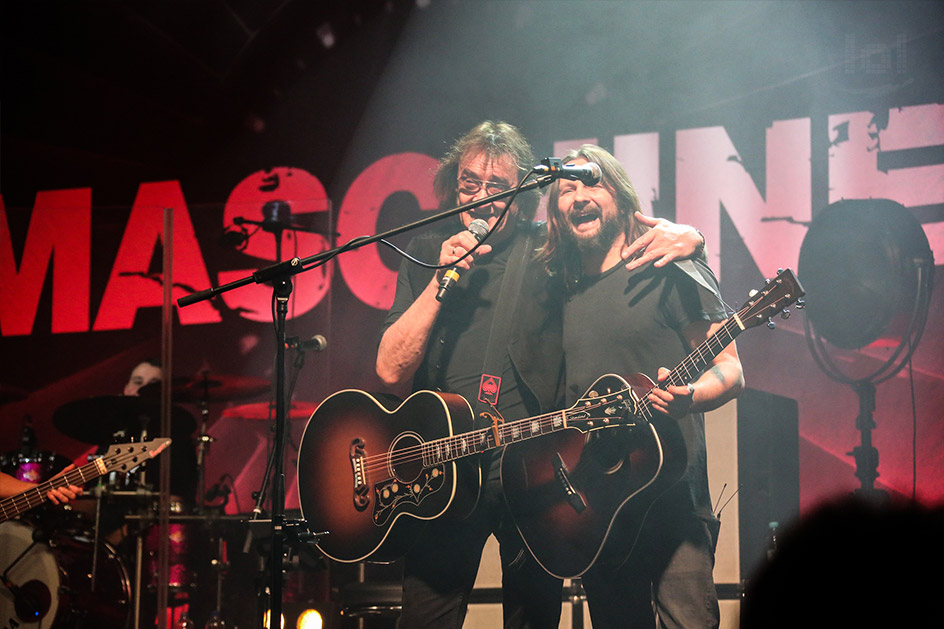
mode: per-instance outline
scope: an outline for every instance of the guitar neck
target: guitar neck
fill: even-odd
[[[556,432],[568,427],[568,412],[582,413],[582,409],[569,409],[509,422],[499,422],[496,427],[478,429],[470,432],[426,442],[422,447],[422,457],[425,466],[444,463],[513,443]],[[727,320],[722,327],[703,342],[674,369],[665,381],[666,385],[681,386],[695,380],[717,355],[738,336],[744,328],[736,314]],[[652,418],[652,410],[647,396],[639,400],[639,414],[648,420]]]
[[[713,334],[704,341],[678,365],[673,369],[661,386],[684,386],[694,381],[712,361],[716,357],[745,329],[739,317],[736,315],[731,317]],[[647,419],[652,419],[652,410],[647,395],[640,400],[639,411],[641,415]]]
[[[508,444],[552,433],[567,427],[565,410],[545,414],[510,422],[499,422],[496,427],[478,429],[470,432],[426,442],[422,447],[422,455],[424,466],[440,464],[488,451]]]
[[[80,486],[103,475],[106,471],[104,464],[99,458],[92,462],[39,484],[19,494],[7,498],[0,501],[0,523],[13,518],[48,501],[48,492],[53,489],[72,485]]]
[[[48,500],[48,492],[53,489],[74,485],[81,486],[110,472],[117,471],[128,473],[147,460],[156,456],[170,446],[171,438],[159,438],[146,442],[112,445],[104,456],[98,457],[87,464],[39,484],[23,492],[0,501],[0,523],[42,504]]]

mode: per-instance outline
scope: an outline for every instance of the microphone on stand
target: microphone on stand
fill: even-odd
[[[584,185],[591,186],[598,184],[602,178],[602,171],[599,165],[594,162],[589,162],[585,164],[561,164],[560,158],[545,158],[542,163],[534,167],[532,172],[539,175],[548,174],[553,176],[558,179],[580,180]]]
[[[324,351],[327,346],[327,342],[324,336],[317,334],[307,340],[301,341],[296,337],[291,338],[286,340],[285,345],[285,349],[296,349],[300,351],[307,351],[312,350],[318,352]]]
[[[205,502],[212,502],[221,497],[224,499],[224,504],[228,503],[228,498],[231,492],[230,488],[222,477],[218,482],[211,486],[211,488],[205,493]]]
[[[447,292],[458,282],[459,276],[459,271],[454,267],[448,269],[445,273],[436,296],[437,301],[441,302],[445,299]],[[480,243],[488,233],[489,229],[486,221],[482,219],[474,219],[467,228]]]

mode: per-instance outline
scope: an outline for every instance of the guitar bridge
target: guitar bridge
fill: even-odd
[[[565,464],[559,452],[556,452],[553,463],[555,474],[571,507],[578,513],[582,512],[587,508],[587,504],[584,499],[574,487],[571,481]]]
[[[364,460],[366,456],[366,445],[361,438],[355,438],[351,443],[349,451],[349,455],[352,467],[353,479],[354,483],[352,496],[355,509],[361,511],[366,509],[370,501],[368,484],[366,471],[364,467]]]

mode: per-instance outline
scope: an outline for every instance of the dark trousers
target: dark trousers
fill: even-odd
[[[720,622],[720,613],[713,579],[714,547],[718,529],[718,520],[710,516],[700,517],[690,512],[674,516],[664,510],[648,519],[640,538],[629,560],[619,568],[611,568],[604,565],[595,566],[582,576],[594,629],[650,629],[654,628],[701,629],[717,627]]]
[[[440,519],[430,522],[421,538],[406,556],[404,563],[403,608],[398,626],[404,629],[426,627],[440,629],[461,629],[466,615],[469,598],[478,570],[483,548],[489,535],[494,534],[499,542],[501,559],[504,627],[509,628],[545,629],[558,627],[560,618],[562,581],[546,573],[534,560],[525,548],[504,504],[499,477],[498,456],[490,453],[483,464],[485,479],[482,495],[474,512],[464,520]]]

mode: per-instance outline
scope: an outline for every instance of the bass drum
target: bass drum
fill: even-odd
[[[0,626],[23,629],[58,628],[78,629],[90,627],[105,629],[124,629],[128,626],[131,597],[128,574],[113,548],[104,543],[100,543],[96,567],[96,586],[93,592],[91,585],[93,541],[83,534],[52,534],[47,540],[43,531],[22,521],[13,520],[0,524],[0,571],[8,582],[7,587],[0,587]]]

